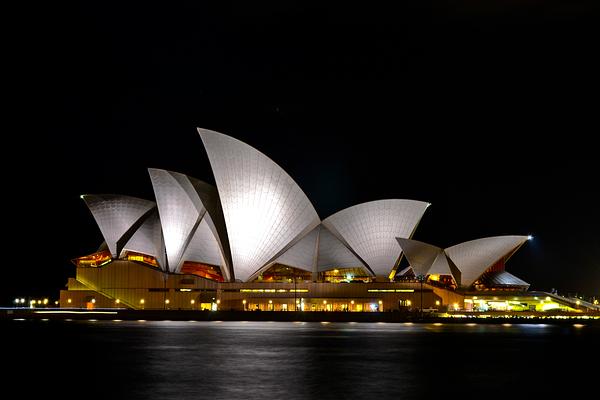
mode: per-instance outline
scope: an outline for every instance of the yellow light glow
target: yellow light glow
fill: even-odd
[[[382,300],[379,300],[378,303],[381,304],[383,303]]]
[[[599,303],[600,302],[596,299],[595,301],[594,299],[594,305],[598,305]]]
[[[190,304],[193,304],[191,305],[195,304],[195,300],[193,298],[191,301],[190,299]]]
[[[544,299],[547,301],[550,301],[551,300],[550,296],[548,296]]]
[[[144,304],[145,302],[145,300],[144,299],[140,299],[140,304]]]
[[[269,300],[268,303],[271,304],[273,303],[272,300]]]
[[[513,325],[508,323],[503,323],[505,324],[502,324],[502,326],[509,327]]]
[[[585,326],[582,324],[574,324],[572,325],[576,328],[581,328]]]
[[[473,296],[473,300],[477,300],[479,298],[477,296]]]
[[[72,302],[72,299],[68,299],[67,302],[69,304],[73,303]]]
[[[91,299],[91,303],[95,304],[96,303],[96,299],[92,298],[94,299]]]
[[[244,299],[242,302],[244,305],[248,302]]]
[[[327,301],[325,300],[323,300],[323,304],[327,304]]]
[[[454,305],[453,303],[454,309],[459,309],[459,304],[458,303],[454,303]]]
[[[165,301],[165,304],[169,304],[170,302],[169,298],[168,300],[167,298]]]
[[[409,300],[406,301],[407,306],[409,306],[413,303]]]
[[[396,292],[405,293],[413,293],[414,291],[414,289],[396,289]]]
[[[433,275],[429,275],[429,279],[433,281],[439,281],[439,275],[435,274],[431,274]]]
[[[432,325],[437,326],[441,326],[444,324],[440,323],[435,323]]]
[[[59,305],[57,304],[60,302],[56,301],[54,303],[55,305]]]
[[[339,270],[338,269],[334,269],[333,271],[335,274],[339,273]]]
[[[576,305],[580,305],[580,300],[577,300],[576,303]]]
[[[440,301],[438,300],[437,299],[435,303],[437,307],[438,306],[440,305]]]
[[[116,304],[120,304],[120,299],[116,299],[115,302]]]
[[[37,304],[41,304],[41,300],[37,300]]]
[[[354,305],[355,301],[354,303],[354,300],[351,300],[351,304]]]
[[[219,303],[221,302],[219,298],[217,301],[216,299],[216,303],[219,304],[221,304]]]

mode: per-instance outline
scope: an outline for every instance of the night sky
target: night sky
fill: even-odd
[[[85,193],[118,193],[154,199],[146,167],[170,169],[215,183],[196,126],[216,130],[237,138],[262,151],[284,168],[308,195],[322,219],[348,206],[371,200],[401,198],[432,202],[413,238],[443,247],[482,237],[508,234],[536,236],[508,262],[507,269],[541,291],[556,288],[562,294],[600,295],[600,204],[597,145],[599,106],[598,15],[591,2],[530,0],[442,1],[399,1],[395,6],[345,2],[326,7],[297,2],[243,2],[215,7],[199,1],[153,3],[141,2],[136,6],[91,2],[33,7],[15,19],[3,62],[10,67],[4,79],[10,105],[4,110],[18,121],[4,130],[4,176],[5,231],[11,235],[3,253],[2,305],[16,296],[43,295],[55,297],[75,270],[69,259],[94,252],[103,238],[79,195]]]

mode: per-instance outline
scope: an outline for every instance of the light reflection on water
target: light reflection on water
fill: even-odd
[[[98,397],[137,399],[376,399],[391,398],[404,399],[433,398],[448,393],[460,398],[477,398],[514,397],[514,390],[519,389],[519,397],[555,393],[560,381],[554,382],[552,391],[545,383],[545,368],[532,368],[532,364],[539,366],[583,362],[587,350],[596,342],[598,332],[589,327],[579,328],[545,325],[495,325],[360,323],[255,322],[137,321],[83,321],[35,323],[31,322],[8,325],[9,340],[26,345],[23,358],[8,358],[7,364],[28,362],[22,366],[65,363],[70,387],[79,384]],[[48,371],[47,380],[65,379],[64,367]],[[586,378],[585,370],[580,372],[581,378]],[[48,385],[59,391],[60,385]]]

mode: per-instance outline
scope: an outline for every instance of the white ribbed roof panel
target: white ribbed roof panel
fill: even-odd
[[[143,216],[155,206],[155,202],[129,196],[108,194],[101,194],[99,195],[83,195],[81,196],[90,210],[99,227],[109,249],[113,257],[117,257],[120,251],[117,247],[117,243],[140,219]]]
[[[353,206],[338,212],[323,221],[323,225],[329,229],[352,248],[376,275],[388,276],[400,255],[397,238],[410,238],[429,204],[421,201],[392,199],[369,202]]]
[[[185,175],[174,172],[151,168],[148,169],[157,202],[163,233],[166,250],[168,266],[169,271],[174,272],[180,268],[182,256],[194,230],[205,212],[205,210],[196,194],[194,199],[195,190]]]
[[[415,274],[424,276],[430,273],[429,271],[436,260],[439,254],[443,252],[441,248],[422,242],[414,240],[401,238],[396,238],[403,252],[410,264]]]
[[[315,254],[317,247],[318,232],[319,228],[317,227],[290,248],[279,257],[277,258],[275,262],[281,264],[309,271],[313,271],[313,267],[315,262]]]
[[[160,221],[156,209],[144,222],[137,230],[125,245],[123,251],[131,251],[146,254],[156,258],[161,269],[166,270],[165,259],[165,252]]]
[[[305,194],[287,173],[273,161],[259,151],[236,139],[213,131],[198,129],[200,135],[206,149],[216,182],[221,202],[230,245],[233,265],[236,278],[245,281],[297,238],[316,227],[320,220],[314,208]]]
[[[461,272],[461,280],[460,285],[466,287],[471,286],[485,271],[499,260],[513,252],[527,240],[528,236],[498,236],[478,239],[462,243],[445,249],[446,253]]]
[[[182,259],[175,272],[180,272],[182,266],[184,261],[191,261],[204,263],[219,266],[223,270],[225,266],[217,240],[211,229],[207,220],[210,216],[206,213],[194,233],[182,257]]]
[[[318,263],[317,268],[318,272],[328,271],[337,268],[363,268],[370,276],[371,273],[360,259],[326,228],[321,225],[320,229],[318,255]]]
[[[450,275],[453,276],[447,257],[443,250],[440,250],[436,258],[430,268],[428,274]],[[455,276],[455,281],[457,280]]]

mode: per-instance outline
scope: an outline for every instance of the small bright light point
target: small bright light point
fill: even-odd
[[[581,328],[585,326],[582,324],[574,324],[572,325],[576,328]]]
[[[48,300],[46,297],[43,301],[43,304],[48,304]]]
[[[245,299],[241,302],[244,304],[248,303],[247,302]],[[192,301],[193,301],[193,300],[192,299]]]
[[[272,300],[267,301],[270,303],[268,304],[272,304],[273,303]]]
[[[382,300],[378,300],[380,301],[377,303],[382,304]]]
[[[72,302],[72,299],[68,299],[67,302],[69,304],[73,303]]]
[[[22,299],[21,297],[20,302],[24,304],[25,303],[25,299],[23,297]]]
[[[80,199],[84,199],[84,195],[80,195]]]
[[[120,299],[116,299],[115,302],[117,304],[121,303],[120,302]]]
[[[140,299],[140,304],[144,304],[145,302],[145,300],[144,299]]]
[[[96,299],[92,299],[91,302],[91,303],[95,304],[96,303]]]
[[[216,303],[219,304],[220,304],[220,300],[216,300]]]
[[[507,327],[513,326],[512,325],[508,323],[504,323],[504,324],[501,325]]]
[[[190,302],[191,304],[195,304],[195,300],[193,298]]]
[[[413,303],[409,300],[406,301],[407,306],[409,306]]]
[[[169,298],[168,300],[167,298],[165,301],[165,304],[169,304],[170,302]]]
[[[546,301],[550,301],[551,299],[548,295],[545,299]]]
[[[534,236],[533,238],[533,235],[529,235],[526,237],[528,238],[526,239],[530,241],[533,240]]]
[[[351,304],[354,305],[355,301],[354,303],[354,300],[351,300]]]
[[[323,304],[327,304],[327,301],[325,300],[324,299]]]
[[[577,300],[576,303],[576,305],[580,305],[580,300]]]
[[[438,300],[437,299],[435,303],[437,307],[438,306],[440,305],[440,301]]]

